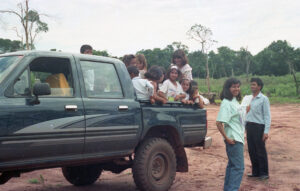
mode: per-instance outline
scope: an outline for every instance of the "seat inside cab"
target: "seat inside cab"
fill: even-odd
[[[31,79],[31,83],[32,83],[31,87],[33,87],[34,83],[48,83],[51,89],[51,96],[68,97],[73,96],[73,82],[71,66],[70,60],[67,58],[42,57],[41,57],[36,59],[30,64]]]
[[[47,77],[45,81],[47,83],[48,83],[51,89],[51,95],[54,96],[71,96],[69,83],[68,82],[66,79],[65,75],[62,73],[57,73],[59,74],[54,74]]]

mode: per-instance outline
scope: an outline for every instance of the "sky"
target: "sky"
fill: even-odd
[[[200,44],[194,40],[188,38],[187,31],[195,24],[201,24],[211,29],[213,33],[212,38],[218,42],[212,49],[222,46],[227,46],[234,50],[238,50],[242,47],[247,47],[251,53],[255,54],[262,50],[275,40],[286,40],[295,48],[300,48],[300,0],[294,0],[181,0],[50,0],[30,0],[30,7],[48,16],[41,19],[49,24],[49,31],[40,35],[36,41],[36,50],[49,50],[53,48],[67,52],[79,52],[81,44],[90,44],[96,50],[107,50],[112,56],[122,56],[126,54],[134,54],[138,51],[143,49],[164,48],[173,42],[181,42],[189,47],[190,51],[201,50]],[[0,38],[8,38],[14,40],[19,40],[15,32],[11,28],[19,25],[17,19],[12,15],[6,15],[0,14]],[[17,4],[23,0],[0,0],[0,10],[9,9],[17,10]]]

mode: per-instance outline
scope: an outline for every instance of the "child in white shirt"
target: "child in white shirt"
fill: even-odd
[[[167,77],[168,79],[164,81],[162,85],[159,89],[159,90],[158,94],[162,97],[164,97],[170,101],[180,101],[186,97],[186,96],[181,86],[177,81],[178,77],[179,78],[181,73],[180,72],[178,68],[178,67],[173,65],[173,67],[172,65],[167,73]]]
[[[152,97],[154,93],[154,88],[152,84],[148,80],[140,78],[139,75],[139,71],[137,67],[135,66],[129,66],[127,69],[130,75],[137,97],[138,100],[150,100]]]

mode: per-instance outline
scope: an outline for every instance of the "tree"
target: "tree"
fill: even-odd
[[[240,50],[239,52],[238,50],[238,57],[239,57],[241,62],[244,63],[243,66],[244,70],[242,70],[246,72],[246,81],[249,82],[249,72],[252,56],[250,52],[248,51],[248,47],[244,48],[245,47],[241,47]]]
[[[23,48],[23,43],[22,45],[21,41],[15,41],[17,40],[12,41],[9,39],[4,39],[0,38],[0,53],[11,52],[13,52],[18,50],[22,50]]]
[[[46,16],[45,14],[42,14],[36,11],[29,8],[29,0],[25,0],[24,2],[17,5],[18,9],[19,10],[0,10],[0,13],[6,14],[10,14],[16,16],[19,20],[21,24],[22,31],[21,33],[19,27],[16,26],[12,28],[16,33],[16,34],[20,39],[23,45],[24,43],[24,38],[25,36],[25,41],[26,49],[28,50],[33,49],[35,40],[36,40],[37,35],[41,33],[42,32],[46,32],[49,30],[48,25],[47,23],[41,21],[40,17],[43,16],[41,15]]]
[[[186,55],[187,54],[188,54],[189,49],[188,46],[185,45],[180,42],[173,42],[171,46],[172,46],[174,50],[176,50],[180,49],[184,51]]]
[[[204,64],[198,64],[201,63],[205,63],[206,61],[206,56],[200,51],[195,51],[188,54],[188,58],[190,66],[193,68],[192,72],[194,77],[195,75],[198,78],[204,78],[206,77],[205,74],[206,69]]]
[[[107,51],[106,50],[102,51],[98,50],[93,50],[93,55],[103,56],[110,57],[111,57]]]
[[[216,44],[216,41],[211,38],[213,33],[212,33],[211,29],[208,28],[200,24],[196,24],[192,26],[187,33],[188,37],[191,39],[195,40],[201,44],[201,51],[206,57],[206,78],[208,90],[209,93],[210,91],[209,73],[208,58],[208,51],[215,42]]]

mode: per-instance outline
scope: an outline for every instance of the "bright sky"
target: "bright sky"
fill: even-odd
[[[300,47],[300,0],[294,0],[182,0],[50,0],[30,0],[30,7],[51,16],[43,19],[49,24],[49,32],[40,35],[36,42],[36,48],[40,50],[49,50],[53,48],[68,52],[78,52],[81,44],[91,44],[95,50],[106,50],[114,56],[122,56],[143,49],[163,48],[175,41],[179,41],[188,46],[191,51],[200,50],[200,45],[187,37],[186,33],[193,24],[201,24],[213,30],[213,38],[219,42],[213,47],[227,46],[235,50],[247,46],[254,55],[275,40],[288,40],[293,47]],[[10,30],[11,26],[16,26],[16,21],[13,16],[1,15],[0,38],[18,39],[14,31]],[[16,9],[16,4],[23,0],[0,0],[0,9]]]

